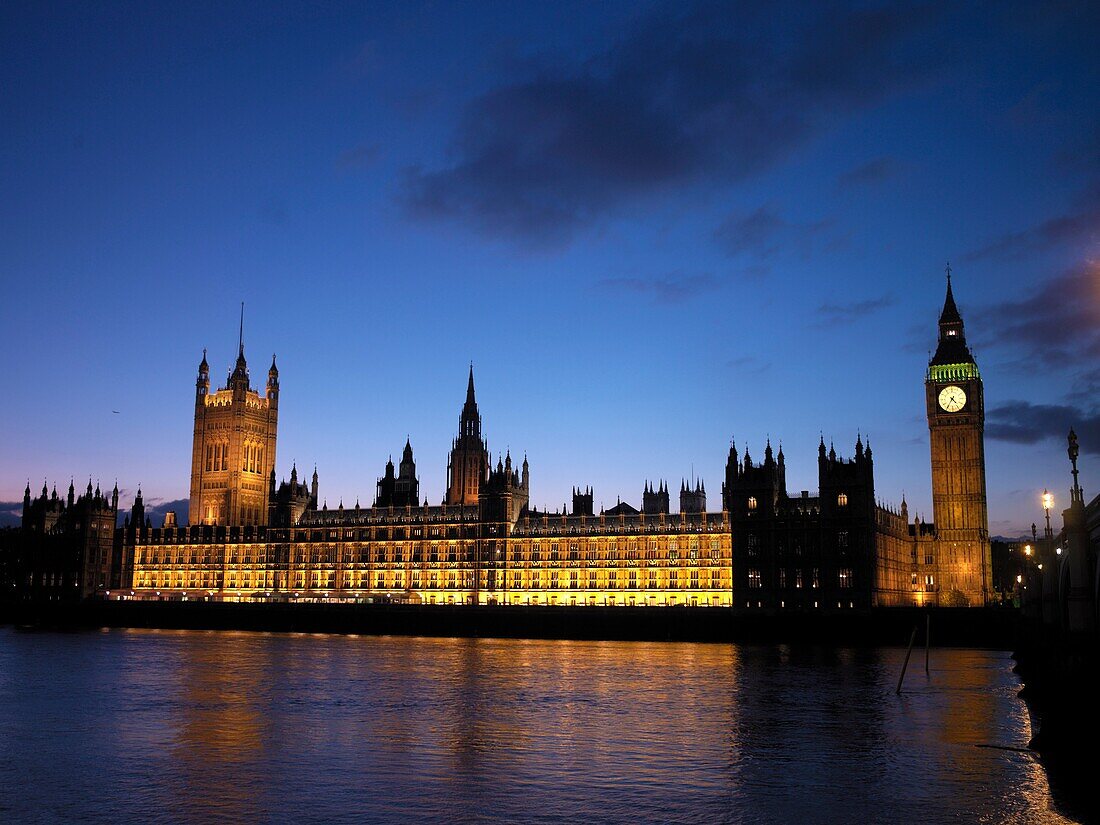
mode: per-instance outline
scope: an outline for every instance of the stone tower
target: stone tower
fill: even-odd
[[[237,360],[224,388],[211,393],[209,371],[205,349],[196,384],[195,413],[189,511],[189,523],[229,525],[260,524],[267,522],[270,480],[275,465],[279,383],[274,355],[268,375],[266,390],[263,396],[249,386],[249,375],[243,347],[243,313],[242,309],[242,330]]]
[[[948,268],[946,298],[939,322],[939,337],[936,351],[930,362],[925,382],[927,419],[930,431],[931,469],[936,548],[937,588],[940,605],[965,602],[971,605],[982,605],[989,599],[992,574],[988,529],[984,445],[984,401],[982,380],[975,360],[965,340],[963,321],[953,297],[950,268]]]
[[[481,420],[475,398],[473,371],[471,364],[466,398],[460,417],[458,437],[453,441],[448,464],[447,490],[445,503],[449,505],[478,505],[479,491],[489,472],[489,455],[481,434]]]

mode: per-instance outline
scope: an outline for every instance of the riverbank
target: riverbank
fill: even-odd
[[[1052,793],[1069,809],[1076,809],[1083,821],[1097,821],[1100,817],[1100,805],[1086,806],[1087,816],[1081,812],[1081,800],[1095,800],[1095,767],[1100,746],[1100,705],[1096,698],[1096,689],[1100,682],[1100,654],[1096,633],[1074,634],[1063,633],[1036,622],[1021,622],[1018,644],[1014,656],[1017,662],[1015,670],[1024,683],[1020,696],[1027,702],[1033,717],[1033,736],[1028,747],[1038,752],[1051,780]]]
[[[915,627],[917,645],[923,645],[926,623],[930,620],[933,647],[974,647],[1007,650],[1015,648],[1017,624],[1015,611],[1004,609],[889,609],[798,612],[718,608],[634,607],[465,606],[382,604],[361,605],[188,602],[90,601],[76,604],[11,604],[0,607],[0,622],[24,626],[66,629],[115,627],[329,633],[453,637],[675,641],[799,642],[852,645],[907,645]]]

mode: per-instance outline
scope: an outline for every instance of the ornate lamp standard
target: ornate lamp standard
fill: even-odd
[[[1052,540],[1053,536],[1050,520],[1050,512],[1054,505],[1054,500],[1053,496],[1049,491],[1045,489],[1042,498],[1042,505],[1045,512],[1046,525],[1045,532],[1045,539]]]

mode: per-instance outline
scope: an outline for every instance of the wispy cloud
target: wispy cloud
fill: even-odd
[[[1014,259],[1064,247],[1079,246],[1084,247],[1083,251],[1096,246],[1100,239],[1100,184],[1096,184],[1075,201],[1071,209],[1061,214],[1043,220],[1027,228],[1007,233],[968,253],[963,257],[968,261]]]
[[[850,170],[841,175],[838,180],[838,186],[843,189],[847,189],[870,186],[880,183],[898,174],[901,166],[896,159],[886,156],[882,156],[869,161]]]
[[[342,152],[337,159],[337,169],[345,171],[354,171],[369,168],[377,161],[381,153],[381,148],[378,143],[361,145]]]
[[[752,355],[747,355],[734,358],[726,361],[726,366],[731,369],[743,375],[754,375],[761,374],[771,368],[771,362]]]
[[[816,311],[821,326],[833,326],[852,323],[893,305],[894,301],[893,296],[885,295],[878,298],[861,301],[849,304],[826,303],[819,306]]]
[[[1079,265],[1050,280],[1038,284],[1021,300],[1002,301],[977,311],[975,328],[985,330],[984,336],[989,342],[1048,366],[1062,369],[1084,363],[1096,363],[1088,359],[1100,358],[1100,262]]]
[[[795,222],[784,218],[773,206],[765,205],[747,213],[735,212],[726,217],[712,233],[712,238],[725,253],[732,257],[747,256],[761,260],[770,259],[782,249],[791,248],[804,254],[808,253],[812,243],[818,235],[832,226],[832,221],[827,219],[806,223]]]
[[[656,303],[678,303],[703,293],[718,289],[719,283],[712,275],[706,273],[693,275],[674,275],[650,278],[624,277],[604,279],[598,283],[602,288],[615,292],[627,292],[651,296]]]

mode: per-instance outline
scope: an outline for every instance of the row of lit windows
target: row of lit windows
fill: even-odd
[[[555,572],[547,576],[524,577],[517,573],[511,579],[511,588],[518,590],[550,590],[571,589],[604,590],[625,589],[706,590],[713,588],[729,589],[728,576],[694,571],[690,577],[658,577],[653,573],[647,579],[632,572],[627,576],[608,575],[606,581],[592,573],[585,577],[573,571],[568,578]],[[407,580],[410,589],[473,589],[473,574],[451,572],[444,575],[433,572],[423,576],[416,573],[406,578],[399,572],[393,575],[345,575],[339,578],[344,589],[357,589],[402,590]],[[134,581],[135,586],[143,588],[217,588],[217,576],[178,572],[169,574],[139,574]],[[240,575],[232,574],[225,576],[225,586],[230,589],[249,588],[274,588],[278,577],[271,573],[245,573]],[[299,572],[290,578],[294,586],[300,589],[336,589],[337,577],[330,571],[309,573]],[[491,587],[494,581],[490,578],[485,581]]]
[[[837,507],[846,507],[848,504],[848,498],[845,492],[837,495]],[[747,509],[754,512],[758,506],[758,502],[755,496],[750,496],[747,500]]]
[[[789,586],[799,589],[804,586],[803,570],[799,569],[792,570],[789,575],[787,569],[779,569],[778,574],[778,587],[783,590]],[[852,568],[840,568],[837,572],[837,586],[842,589],[852,587],[854,582]],[[748,585],[750,589],[761,589],[766,585],[761,570],[751,567],[748,571]],[[811,570],[808,578],[810,588],[820,588],[820,577],[819,568],[815,567]]]

